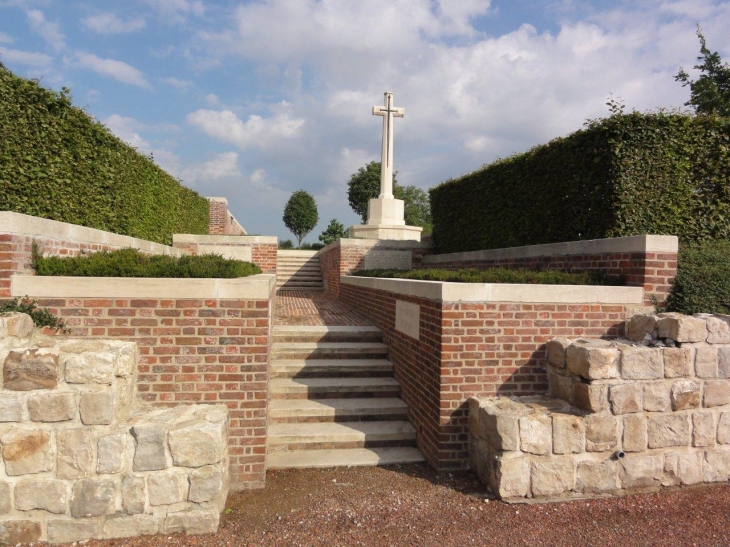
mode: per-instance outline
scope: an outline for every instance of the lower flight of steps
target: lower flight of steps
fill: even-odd
[[[268,469],[367,466],[420,462],[424,459],[416,447],[416,432],[407,420],[407,407],[400,397],[400,386],[393,377],[393,367],[387,357],[387,348],[382,342],[382,334],[377,328],[336,326],[322,327],[300,326],[288,327],[276,326],[273,331],[271,394],[268,435]]]
[[[279,250],[277,253],[277,290],[297,290],[320,291],[324,290],[323,280],[321,273],[319,258],[316,251]]]

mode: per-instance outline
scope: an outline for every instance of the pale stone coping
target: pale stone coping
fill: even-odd
[[[28,296],[35,298],[137,298],[160,299],[221,299],[268,300],[275,285],[276,276],[272,274],[260,274],[243,278],[227,279],[155,278],[74,277],[36,276],[16,275],[11,278],[11,295],[19,297]]]
[[[303,257],[312,257],[317,255],[319,251],[317,250],[297,250],[279,249],[277,252],[277,256]]]
[[[0,233],[27,236],[41,237],[62,240],[77,243],[98,244],[124,248],[129,247],[157,254],[181,256],[184,254],[181,250],[165,245],[137,238],[122,235],[82,226],[33,216],[9,211],[1,211],[0,216]]]
[[[501,284],[473,283],[462,283],[431,281],[343,276],[340,283],[373,289],[383,290],[399,294],[424,298],[442,302],[524,302],[547,303],[594,303],[617,304],[643,304],[643,287],[627,287],[576,285]]]
[[[278,244],[278,238],[275,236],[259,236],[237,235],[206,235],[184,234],[173,234],[173,247],[177,244],[187,244],[191,243],[203,245],[208,244],[212,245],[217,244],[237,244],[241,245],[262,244]]]
[[[514,259],[541,257],[614,253],[653,252],[658,253],[678,253],[678,240],[677,236],[661,235],[642,235],[625,237],[556,243],[498,249],[494,249],[426,256],[424,258],[424,264],[435,264],[447,262]]]
[[[382,247],[386,247],[387,249],[402,248],[405,250],[414,249],[429,248],[430,244],[426,242],[422,242],[413,240],[383,240],[363,238],[341,238],[319,250],[320,254],[337,247],[359,247],[363,248]]]
[[[207,197],[206,199],[209,201],[228,204],[228,202],[227,198],[223,197]]]

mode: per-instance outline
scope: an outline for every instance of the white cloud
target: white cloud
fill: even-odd
[[[218,96],[212,93],[210,93],[206,95],[205,99],[207,104],[211,106],[219,106],[220,104],[220,100]]]
[[[144,152],[150,152],[152,148],[149,142],[144,139],[138,132],[145,126],[133,118],[129,117],[125,117],[117,114],[113,114],[102,121],[114,134],[122,140]]]
[[[165,83],[174,87],[180,91],[185,91],[192,86],[192,82],[187,80],[183,80],[173,77],[166,77],[159,80]]]
[[[93,54],[78,52],[75,59],[78,65],[91,70],[103,76],[111,78],[120,82],[148,89],[152,88],[141,71],[122,61],[101,58]]]
[[[38,34],[56,51],[62,51],[65,47],[65,36],[61,32],[58,24],[46,20],[43,12],[37,9],[33,9],[26,12],[29,24],[34,31]]]
[[[6,34],[2,32],[0,32],[0,43],[11,43],[14,41],[13,38]]]
[[[199,17],[205,13],[205,9],[202,1],[196,0],[143,0],[159,13],[164,18],[169,22],[174,23],[181,23],[185,21],[187,16],[191,15]]]
[[[49,66],[52,62],[52,58],[45,54],[37,52],[31,52],[5,48],[0,46],[0,60],[7,63],[14,63],[34,67],[44,67]]]
[[[83,24],[88,28],[100,34],[120,34],[137,32],[143,29],[146,24],[145,20],[141,18],[132,19],[127,21],[122,20],[112,13],[103,13],[95,15],[89,16],[83,19]]]

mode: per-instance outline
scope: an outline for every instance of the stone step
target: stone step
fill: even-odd
[[[416,440],[416,432],[410,423],[404,420],[394,421],[356,422],[274,423],[268,426],[268,443],[269,453],[285,450],[333,449],[338,448],[361,448],[385,446],[412,446]]]
[[[270,373],[272,378],[302,378],[325,377],[372,377],[393,376],[394,367],[388,359],[322,359],[300,360],[272,360]]]
[[[414,447],[385,447],[368,449],[362,448],[358,449],[300,450],[276,452],[268,456],[267,469],[289,469],[322,468],[348,466],[376,466],[424,462],[424,458],[418,449]]]
[[[273,423],[337,422],[388,420],[407,420],[407,405],[399,398],[353,398],[346,399],[272,399],[269,408],[269,416]]]
[[[270,394],[272,399],[298,399],[347,398],[400,397],[400,386],[394,378],[364,377],[366,378],[274,378],[270,380]]]
[[[324,292],[324,286],[318,287],[288,287],[282,286],[280,287],[276,287],[276,290],[281,292],[292,291],[297,291],[318,292]]]
[[[377,327],[371,326],[275,326],[272,331],[272,339],[274,343],[301,342],[382,342],[382,332]]]
[[[388,350],[386,344],[374,342],[319,342],[313,343],[309,342],[303,343],[274,343],[271,350],[272,360],[283,359],[355,359],[387,358]]]
[[[317,280],[322,279],[321,273],[317,272],[309,273],[300,271],[289,274],[290,273],[282,274],[277,271],[277,279],[304,279],[302,280],[311,279]]]

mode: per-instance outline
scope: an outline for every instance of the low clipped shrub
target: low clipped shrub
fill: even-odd
[[[27,296],[22,298],[15,298],[6,302],[0,306],[0,316],[7,313],[18,312],[29,315],[32,319],[36,327],[47,327],[65,333],[70,332],[64,320],[52,314],[49,309],[39,307],[36,300],[31,299]]]
[[[415,269],[409,270],[387,269],[378,269],[362,270],[352,273],[356,276],[367,277],[394,278],[465,283],[496,283],[529,284],[574,285],[625,285],[625,279],[621,276],[611,275],[596,271],[566,272],[555,270],[545,270],[541,271],[517,269],[493,268],[484,270],[472,269],[449,270],[439,269]]]
[[[678,312],[685,314],[704,313],[717,313],[730,314],[730,241],[724,240],[712,240],[699,243],[681,243],[679,251],[677,275],[674,280],[672,288],[666,303],[666,310]]]
[[[226,259],[219,255],[210,254],[195,256],[172,257],[168,256],[147,256],[135,249],[122,249],[68,257],[44,257],[35,250],[33,256],[33,265],[36,275],[47,276],[102,277],[201,278],[239,278],[261,273],[261,269],[252,263],[231,259]]]

